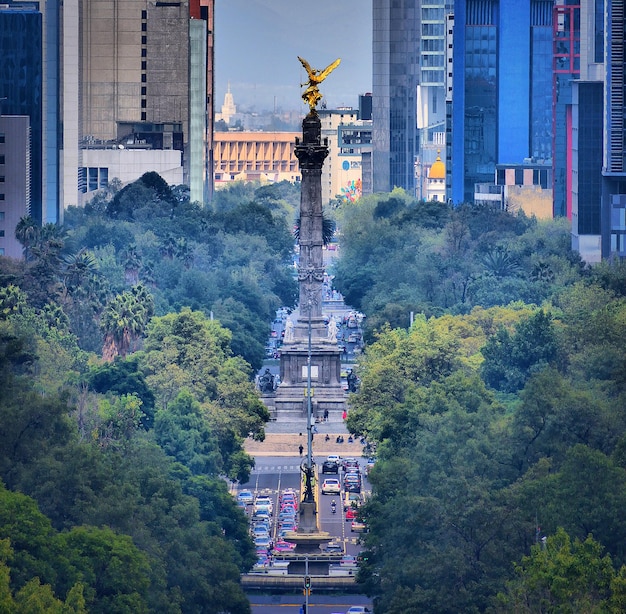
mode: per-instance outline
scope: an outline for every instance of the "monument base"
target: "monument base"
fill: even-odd
[[[346,394],[341,383],[341,352],[335,343],[317,343],[311,347],[311,399],[312,417],[319,420],[323,419],[326,411],[330,414],[342,414],[346,407],[345,398]],[[280,366],[281,385],[276,389],[273,404],[278,419],[290,416],[295,419],[306,418],[308,410],[308,360],[309,352],[308,343],[284,344],[281,349]]]

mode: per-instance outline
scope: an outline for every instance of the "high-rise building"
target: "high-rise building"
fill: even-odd
[[[28,193],[28,203],[14,201],[18,193],[13,191],[12,199],[7,199],[7,194],[0,189],[0,200],[6,214],[10,210],[27,211],[37,222],[56,221],[48,219],[45,213],[44,198],[44,170],[49,170],[54,177],[55,170],[45,165],[46,154],[51,153],[47,149],[46,134],[44,128],[44,118],[49,105],[44,95],[46,75],[44,71],[44,21],[38,2],[10,2],[0,4],[0,115],[5,116],[3,124],[8,127],[8,116],[23,116],[29,118],[30,147],[28,153],[30,164],[30,172],[28,192],[21,192],[25,198]],[[17,153],[7,150],[5,161]],[[53,137],[52,144],[56,148],[56,141]],[[50,162],[54,165],[55,155]],[[5,233],[12,231],[6,227]]]
[[[439,0],[373,0],[373,34],[372,149],[373,191],[389,191],[398,186],[417,197],[424,197],[424,187],[427,181],[427,170],[444,142],[445,116],[445,61],[446,57],[445,34],[446,13],[451,11],[452,3]]]
[[[212,189],[213,46],[214,0],[192,0],[188,2],[152,2],[145,0],[91,0],[80,2],[81,61],[79,106],[81,110],[80,141],[82,160],[79,177],[79,189],[84,195],[98,189],[124,169],[137,179],[144,171],[156,170],[170,183],[183,183],[189,186],[191,201],[205,202]],[[129,175],[119,179],[131,180]]]
[[[571,190],[566,201],[571,201],[572,249],[580,253],[582,259],[589,263],[599,262],[602,257],[601,234],[602,170],[603,150],[604,64],[604,0],[580,0],[580,79],[573,80],[571,86],[572,117],[571,122]]]
[[[605,74],[604,97],[604,129],[602,175],[602,211],[601,215],[602,257],[612,256],[626,257],[626,122],[623,116],[626,112],[625,91],[626,76],[625,72],[626,44],[626,0],[607,0],[605,4]]]
[[[451,199],[456,203],[473,201],[475,184],[494,183],[496,164],[520,164],[526,162],[552,164],[551,128],[552,124],[552,24],[553,0],[524,0],[513,2],[503,2],[496,0],[456,0],[454,8],[452,109],[451,116],[451,151],[448,163],[451,167]]]
[[[373,68],[372,111],[373,127],[372,140],[373,150],[372,154],[374,185],[374,192],[389,192],[396,186],[401,187],[413,194],[415,190],[415,177],[414,166],[418,148],[418,132],[416,123],[417,103],[417,86],[419,82],[419,19],[418,0],[373,0]]]

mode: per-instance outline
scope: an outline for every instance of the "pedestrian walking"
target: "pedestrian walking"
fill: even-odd
[[[347,417],[347,412],[344,408],[342,415],[342,419],[345,421]]]
[[[326,409],[324,411],[324,421],[328,421],[329,415],[329,411],[330,410]]]
[[[300,444],[299,447],[299,452],[300,456],[302,456],[304,448],[302,444]]]

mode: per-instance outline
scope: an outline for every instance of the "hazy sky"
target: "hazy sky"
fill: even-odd
[[[340,106],[358,107],[358,95],[372,90],[372,0],[215,0],[215,61],[216,111],[220,111],[229,82],[238,110],[254,110],[259,111],[276,109],[308,111],[300,96],[303,90],[299,84],[307,80],[306,72],[296,57],[301,55],[314,69],[323,69],[337,58],[341,58],[341,63],[319,87],[329,108]]]

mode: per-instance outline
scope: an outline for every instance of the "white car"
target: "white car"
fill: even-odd
[[[364,606],[353,606],[347,610],[345,614],[361,614],[368,613],[370,612],[369,608],[368,608]]]
[[[322,484],[322,494],[326,495],[327,494],[341,494],[341,485],[339,480],[335,478],[326,478]]]
[[[255,501],[254,510],[256,512],[262,511],[266,511],[269,515],[273,515],[273,503],[270,497],[266,496],[258,496]]]

